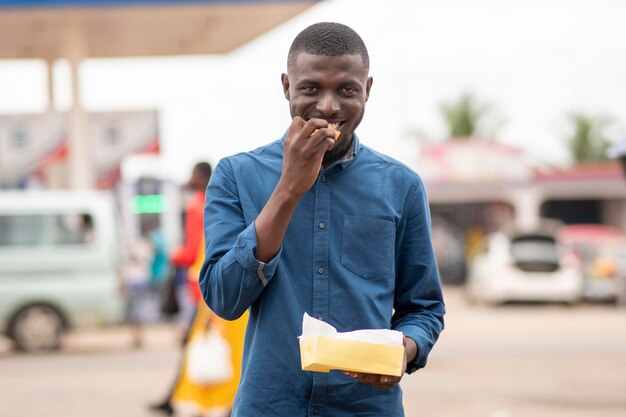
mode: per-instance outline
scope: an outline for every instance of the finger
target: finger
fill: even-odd
[[[285,141],[286,141],[287,146],[293,142],[297,141],[301,131],[305,124],[305,120],[297,116],[292,119],[292,121],[287,132]]]
[[[401,378],[399,377],[385,375],[381,375],[379,379],[382,384],[388,385],[392,386],[400,382]]]
[[[328,137],[326,137],[313,148],[322,153],[323,153],[335,147],[336,141],[335,139]]]
[[[356,379],[360,382],[374,387],[383,390],[391,388],[400,382],[401,378],[396,376],[380,375],[360,373],[351,372],[345,371],[344,374],[352,377]]]
[[[320,139],[316,136],[320,133],[316,133],[313,137],[309,138],[310,142],[306,144],[306,148],[310,148],[314,154],[316,159],[319,158],[320,162],[326,152],[334,148],[336,141],[333,137],[323,137]]]
[[[382,385],[380,381],[380,377],[379,375],[367,374],[365,373],[361,373],[357,375],[356,379],[364,383],[375,386]]]
[[[318,130],[322,129],[329,128],[329,125],[327,121],[322,119],[309,119],[304,125],[301,130],[301,135],[304,137],[309,137],[317,133]],[[334,135],[329,135],[334,137]]]
[[[327,138],[332,138],[330,139],[336,140],[336,138],[335,131],[331,128],[320,128],[316,130],[309,136],[308,140],[313,142],[316,145],[323,141]]]
[[[288,136],[294,136],[303,129],[306,123],[301,117],[297,116],[292,119],[292,120],[291,124],[288,130]]]

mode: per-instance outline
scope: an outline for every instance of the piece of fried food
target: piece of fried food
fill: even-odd
[[[330,127],[334,129],[335,133],[335,140],[338,140],[341,134],[341,132],[339,129],[339,124],[337,123],[330,123],[329,126]]]
[[[339,124],[337,123],[329,123],[329,127],[333,129],[335,132],[335,140],[338,140],[341,134],[341,131],[339,131]],[[316,129],[310,136],[314,135],[319,129]]]

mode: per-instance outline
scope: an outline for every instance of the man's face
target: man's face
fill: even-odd
[[[338,123],[341,134],[336,146],[325,157],[341,157],[349,148],[352,142],[352,135],[362,119],[372,83],[372,78],[368,76],[367,70],[360,55],[351,55],[331,56],[300,53],[297,58],[294,66],[290,67],[287,74],[281,75],[285,97],[289,100],[291,117],[299,116],[306,121],[315,118],[323,119],[331,123]]]

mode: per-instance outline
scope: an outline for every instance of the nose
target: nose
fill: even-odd
[[[340,108],[339,102],[336,96],[331,92],[327,92],[320,97],[318,101],[316,106],[316,110],[324,116],[329,117],[339,112]]]

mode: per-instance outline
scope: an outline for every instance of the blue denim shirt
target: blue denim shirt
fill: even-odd
[[[356,135],[352,158],[344,159],[321,171],[315,183],[299,202],[288,228],[279,253],[266,265],[254,259],[257,245],[254,221],[268,200],[281,175],[283,139],[250,152],[223,159],[216,168],[207,190],[205,212],[206,258],[200,274],[200,285],[205,301],[214,312],[227,319],[236,319],[248,308],[250,313],[245,340],[242,375],[233,410],[233,417],[370,416],[404,416],[400,385],[385,391],[375,389],[337,371],[314,373],[301,370],[298,337],[301,333],[303,312],[329,323],[341,331],[371,328],[397,329],[417,342],[419,355],[407,368],[410,373],[425,365],[429,353],[443,327],[444,303],[431,241],[429,211],[426,195],[420,178],[405,166],[360,144]]]

